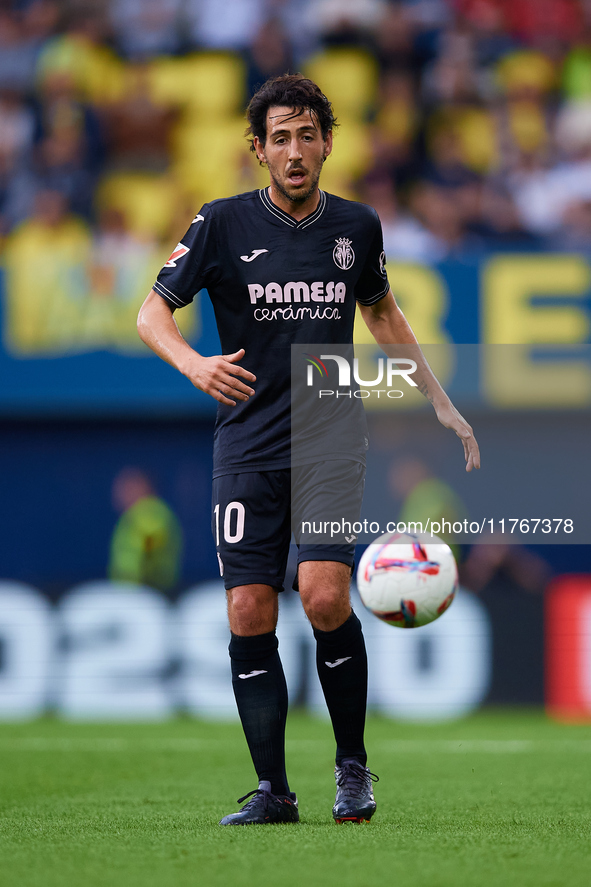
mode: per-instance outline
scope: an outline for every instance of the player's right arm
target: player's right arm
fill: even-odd
[[[237,400],[246,401],[255,393],[249,383],[256,382],[256,377],[237,363],[244,357],[245,352],[243,348],[232,354],[206,357],[195,351],[183,337],[174,318],[174,309],[153,289],[142,305],[138,316],[137,327],[140,339],[160,357],[188,378],[195,387],[211,396],[219,402],[234,407]]]

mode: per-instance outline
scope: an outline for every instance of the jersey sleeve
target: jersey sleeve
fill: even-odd
[[[373,224],[374,230],[364,266],[355,288],[355,298],[361,305],[371,305],[377,302],[387,294],[390,288],[386,270],[386,259],[383,244],[383,238],[381,226],[377,213],[373,212]]]
[[[214,281],[217,267],[217,253],[215,233],[215,224],[211,208],[206,204],[193,220],[187,232],[175,248],[159,274],[153,288],[173,309],[188,305],[202,288],[207,287]]]

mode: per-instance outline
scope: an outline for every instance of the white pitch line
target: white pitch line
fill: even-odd
[[[536,742],[532,740],[385,740],[375,744],[381,751],[392,751],[408,753],[416,752],[423,753],[435,752],[444,753],[482,752],[491,753],[520,753],[536,750]]]
[[[143,739],[133,740],[122,738],[60,738],[38,737],[25,737],[21,739],[0,739],[0,750],[44,751],[84,751],[117,752],[142,749],[160,751],[199,751],[205,749],[212,749],[221,745],[230,745],[229,741],[190,739],[181,739],[147,740]]]
[[[477,753],[510,754],[532,752],[562,752],[566,751],[591,752],[591,739],[555,740],[475,740],[471,739],[459,740],[383,740],[375,743],[374,747],[381,751],[411,753],[431,753],[435,752],[456,754],[469,753]]]
[[[69,752],[118,752],[138,750],[184,752],[212,751],[221,748],[235,749],[243,741],[241,737],[234,739],[165,738],[159,739],[141,739],[94,737],[65,738],[53,737],[25,737],[19,738],[0,738],[0,750],[10,751]],[[591,753],[591,739],[524,740],[510,739],[505,740],[469,739],[445,740],[431,739],[389,739],[371,743],[372,750],[386,753],[419,754],[441,753],[446,754],[480,753],[503,754],[538,753],[563,753],[568,752]],[[286,746],[293,751],[332,748],[332,741],[328,739],[287,739]]]

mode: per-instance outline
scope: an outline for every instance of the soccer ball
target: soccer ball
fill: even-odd
[[[394,533],[380,536],[368,546],[361,559],[357,573],[357,585],[363,604],[380,619],[391,625],[403,628],[413,628],[425,625],[437,619],[452,604],[458,585],[457,566],[450,547],[438,537],[426,534]]]

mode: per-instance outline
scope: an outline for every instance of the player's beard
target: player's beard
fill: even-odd
[[[309,184],[305,190],[295,189],[288,191],[284,184],[278,178],[271,167],[267,164],[273,188],[285,198],[294,204],[299,204],[303,203],[311,197],[317,190],[322,167],[324,160],[321,160],[319,165],[313,170],[306,169],[306,171],[310,177]],[[285,178],[289,181],[288,177]]]

